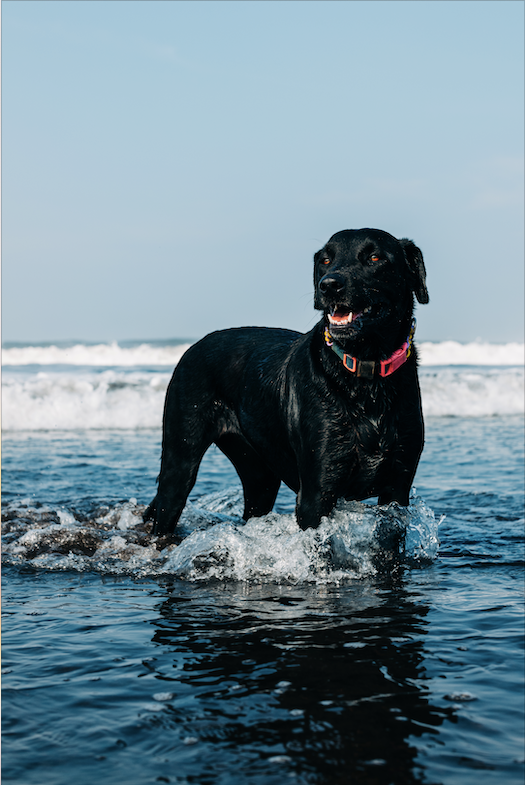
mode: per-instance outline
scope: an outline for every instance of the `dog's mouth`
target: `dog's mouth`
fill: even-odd
[[[375,311],[379,312],[379,307],[369,306],[361,311],[351,311],[347,306],[341,305],[336,305],[331,311],[327,313],[328,320],[330,325],[336,327],[345,327],[355,323],[359,323],[367,317],[373,316]]]

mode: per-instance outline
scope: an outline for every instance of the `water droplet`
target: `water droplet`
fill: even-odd
[[[455,692],[453,693],[447,694],[443,697],[447,700],[455,702],[467,702],[477,700],[476,696],[469,692]]]
[[[160,692],[162,693],[157,693],[153,695],[153,699],[160,702],[168,701],[173,699],[174,698],[174,694],[170,692]]]

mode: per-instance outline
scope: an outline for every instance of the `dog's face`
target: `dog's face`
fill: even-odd
[[[409,239],[398,240],[384,231],[373,229],[343,230],[333,235],[328,242],[314,257],[315,308],[324,312],[326,324],[330,333],[335,340],[343,344],[357,343],[363,345],[367,342],[377,348],[399,340],[399,335],[408,328],[412,315],[415,295],[420,303],[428,302],[423,259],[421,252]]]

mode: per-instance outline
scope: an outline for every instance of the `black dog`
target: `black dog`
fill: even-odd
[[[301,528],[315,527],[331,512],[338,498],[357,500],[378,496],[379,505],[395,501],[405,506],[423,446],[423,425],[415,348],[412,344],[414,296],[421,303],[428,302],[422,253],[409,239],[398,240],[382,230],[364,229],[337,232],[314,257],[315,308],[324,312],[323,318],[307,335],[283,329],[249,327],[212,333],[188,349],[178,364],[167,391],[164,414],[162,456],[157,494],[143,517],[154,522],[153,533],[159,535],[172,533],[194,484],[201,459],[209,446],[214,442],[235,466],[244,487],[244,519],[266,514],[272,509],[281,481],[297,493],[296,517]]]

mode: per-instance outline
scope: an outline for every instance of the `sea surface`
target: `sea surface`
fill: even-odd
[[[316,531],[301,532],[294,519],[294,494],[282,488],[273,514],[242,522],[242,493],[234,469],[216,448],[208,450],[180,525],[180,545],[152,538],[140,515],[153,496],[159,467],[163,398],[172,372],[188,341],[101,344],[5,345],[2,354],[3,481],[2,772],[4,782],[19,785],[144,785],[158,782],[185,785],[280,785],[288,783],[380,785],[522,785],[524,777],[523,599],[524,405],[523,344],[422,343],[420,375],[426,424],[426,443],[409,508],[342,502]]]

